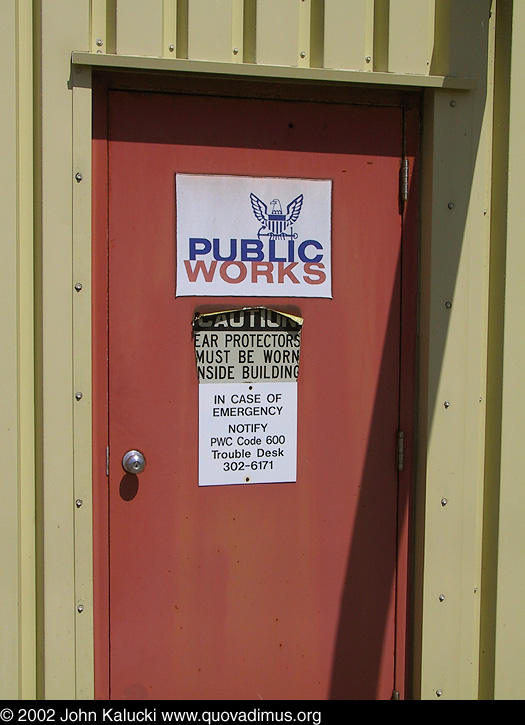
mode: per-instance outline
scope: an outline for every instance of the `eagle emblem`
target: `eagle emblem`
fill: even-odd
[[[270,202],[272,208],[270,213],[266,204],[254,194],[250,193],[250,198],[253,211],[256,218],[261,224],[258,234],[258,240],[268,236],[270,241],[274,241],[278,239],[296,239],[298,235],[293,232],[293,224],[297,221],[302,207],[303,199],[303,195],[301,194],[291,201],[287,206],[285,215],[283,214],[280,200],[276,198]]]

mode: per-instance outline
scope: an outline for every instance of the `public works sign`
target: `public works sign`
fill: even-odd
[[[331,180],[279,178],[257,178],[233,176],[176,174],[177,247],[177,296],[310,297],[331,298]]]

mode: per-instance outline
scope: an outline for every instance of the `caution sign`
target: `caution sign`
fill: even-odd
[[[264,308],[246,308],[209,314],[197,314],[192,322],[199,387],[199,486],[217,485],[292,482],[296,481],[297,439],[297,387],[302,319]]]

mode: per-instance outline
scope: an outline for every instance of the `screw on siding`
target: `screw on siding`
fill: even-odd
[[[448,310],[449,309],[452,307],[452,303],[450,301],[446,301],[448,302],[445,302],[445,306]]]
[[[453,202],[449,202],[448,204],[448,208],[451,209],[453,209],[455,205],[454,204]]]
[[[100,47],[103,45],[103,40],[101,38],[97,38],[96,41],[95,40],[97,46]]]
[[[443,693],[444,692],[440,689],[436,690],[436,695],[437,697],[441,697]]]
[[[175,48],[174,44],[170,44],[168,47],[168,48],[170,52],[174,52]]]
[[[82,613],[84,610],[84,606],[81,604],[77,606],[77,609],[78,613]]]
[[[371,61],[371,56],[369,55],[367,55],[365,59],[366,63],[370,63]]]
[[[75,395],[75,399],[78,401],[82,399],[83,395],[82,392],[77,392]]]
[[[304,50],[300,52],[300,56],[301,58],[305,58],[306,57],[306,53]]]
[[[455,100],[451,100],[450,102],[450,106],[452,107],[456,107],[456,102]]]
[[[80,283],[76,283],[74,287],[77,292],[81,291],[82,289],[82,284]]]
[[[83,176],[82,173],[78,172],[75,174],[75,178],[78,183],[79,183],[83,180]]]
[[[233,54],[236,55],[239,53],[239,49],[238,47],[234,47],[233,50]]]
[[[445,600],[445,595],[441,594],[439,596],[439,601],[442,602]]]
[[[81,499],[77,499],[75,502],[76,507],[78,508],[82,507],[83,503],[83,500]]]
[[[441,504],[443,507],[447,505],[448,503],[448,499],[444,497],[441,500]]]
[[[450,406],[451,405],[449,401],[447,399],[445,402],[444,400],[444,405],[445,409],[448,409]]]

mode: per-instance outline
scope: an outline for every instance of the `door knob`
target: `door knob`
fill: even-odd
[[[133,474],[139,474],[144,470],[146,463],[145,459],[143,455],[140,451],[136,450],[131,450],[124,454],[122,461],[122,465],[124,470],[128,473]]]

